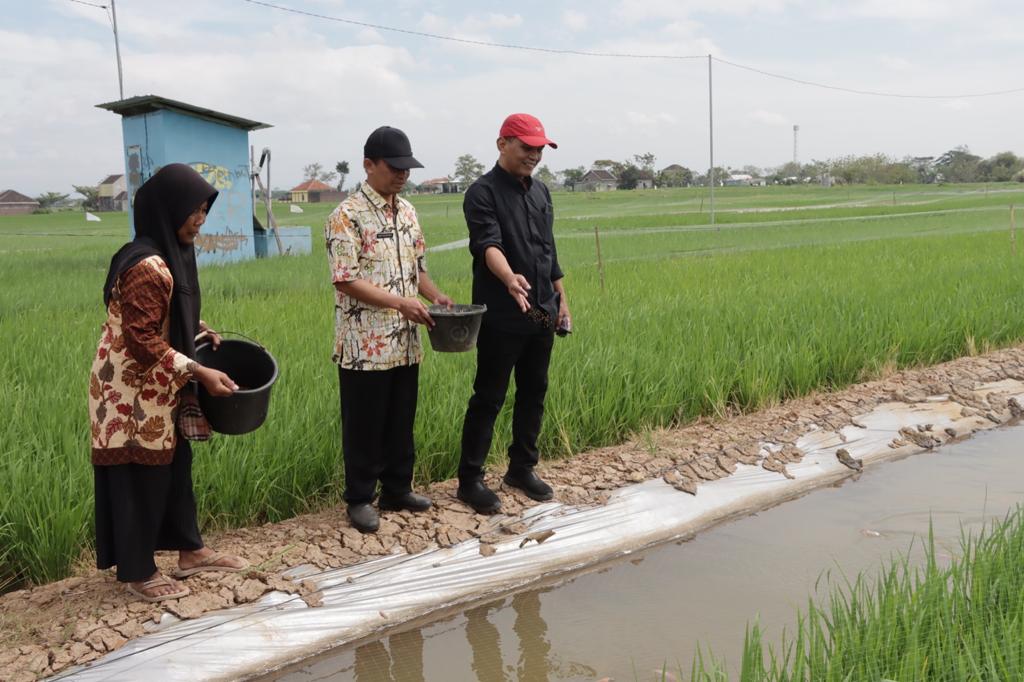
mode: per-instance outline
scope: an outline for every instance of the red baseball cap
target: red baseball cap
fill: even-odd
[[[557,149],[557,144],[546,137],[543,125],[536,117],[525,113],[515,113],[508,116],[504,121],[499,132],[500,137],[516,137],[529,146],[540,147],[547,145]]]

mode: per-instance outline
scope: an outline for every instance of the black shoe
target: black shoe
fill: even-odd
[[[478,513],[488,515],[500,512],[501,503],[497,495],[492,491],[481,481],[477,479],[467,483],[460,483],[457,492],[457,498],[471,507]]]
[[[509,470],[503,478],[505,484],[518,489],[525,493],[528,497],[536,501],[547,501],[553,498],[553,489],[533,472],[532,470],[518,471]]]
[[[347,513],[352,524],[357,530],[363,533],[373,533],[377,531],[379,527],[379,517],[377,512],[370,503],[362,503],[347,506]]]
[[[432,502],[428,497],[416,494],[412,492],[408,492],[400,496],[392,497],[382,493],[379,499],[378,506],[381,511],[399,511],[422,512],[431,508]]]

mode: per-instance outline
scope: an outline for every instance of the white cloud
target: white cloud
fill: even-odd
[[[479,24],[480,28],[493,28],[502,29],[513,28],[521,26],[523,22],[522,16],[518,14],[510,15],[491,13],[483,18],[471,18],[467,20],[467,24],[471,26],[475,24]]]
[[[274,148],[274,180],[281,187],[298,183],[303,165],[348,160],[355,170],[366,134],[382,123],[405,128],[425,169],[414,173],[414,180],[450,173],[459,154],[470,153],[489,166],[500,121],[510,112],[524,110],[539,116],[560,147],[546,152],[544,162],[555,170],[650,151],[665,165],[707,166],[707,60],[603,59],[512,51],[424,39],[352,27],[244,4],[176,0],[173,14],[161,3],[119,4],[127,94],[154,93],[275,125],[251,135],[254,146]],[[1019,85],[1015,44],[985,43],[986,50],[962,48],[1022,14],[1019,10],[995,11],[983,0],[960,13],[949,29],[937,23],[883,21],[899,33],[872,47],[877,20],[846,12],[841,23],[822,23],[805,0],[727,1],[706,11],[700,2],[593,0],[575,12],[553,2],[541,14],[433,12],[416,0],[400,0],[385,13],[339,0],[308,0],[307,6],[329,14],[448,35],[588,51],[686,55],[713,54],[795,78],[873,90],[920,94],[994,91]],[[93,106],[118,96],[111,33],[100,10],[67,10],[62,2],[19,4],[28,17],[0,28],[0,90],[14,94],[0,99],[0,185],[33,194],[49,190],[70,191],[70,183],[94,182],[123,168],[120,118]],[[715,64],[715,158],[720,165],[776,166],[792,157],[791,123],[801,124],[800,159],[883,152],[892,155],[936,155],[960,143],[986,157],[1017,143],[1022,96],[953,100],[885,99],[819,89]],[[760,12],[786,10],[760,37],[734,12]],[[650,23],[625,21],[615,10],[635,7]],[[862,13],[882,11],[866,0],[853,6]],[[791,39],[821,30],[806,44]]]
[[[627,111],[625,115],[627,120],[632,124],[643,126],[659,126],[663,124],[671,124],[675,123],[677,119],[670,113],[664,112],[649,113],[633,111]]]
[[[913,62],[908,59],[901,57],[883,54],[877,57],[878,62],[886,69],[897,71],[911,71],[914,67]]]
[[[953,111],[965,111],[973,108],[972,102],[964,99],[954,99],[952,100],[945,101],[940,105],[944,108]]]
[[[363,44],[381,44],[386,42],[383,36],[378,30],[371,28],[362,28],[357,34],[357,41]]]
[[[775,13],[783,11],[788,5],[797,4],[796,0],[721,0],[711,3],[700,0],[619,0],[613,12],[618,18],[633,22],[644,21],[653,19],[688,20],[698,14],[721,14],[743,16],[759,13]]]
[[[963,8],[970,9],[970,4],[966,5],[958,0],[900,0],[895,2],[891,0],[848,0],[841,5],[840,12],[853,16],[906,20],[911,21],[922,20],[931,22],[946,19],[961,12]]]
[[[789,124],[789,119],[780,113],[763,110],[756,110],[747,115],[751,120],[771,126],[784,126]]]
[[[587,15],[570,9],[564,11],[562,15],[562,24],[571,31],[581,31],[586,29],[589,23]]]

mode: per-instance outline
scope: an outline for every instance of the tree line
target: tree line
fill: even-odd
[[[788,162],[773,168],[763,168],[751,165],[739,167],[716,167],[714,175],[718,185],[733,174],[744,174],[774,184],[829,180],[838,184],[964,183],[1024,181],[1024,159],[1009,151],[1001,152],[987,159],[971,153],[967,146],[958,146],[938,156],[894,158],[881,153],[861,156],[850,155],[826,160],[816,160],[803,164]],[[540,166],[533,176],[550,186],[561,186],[574,191],[589,170],[606,170],[610,172],[618,189],[634,189],[647,180],[655,187],[707,186],[710,175],[674,163],[656,171],[656,156],[649,152],[624,160],[596,159],[589,168],[579,166],[553,171],[546,165]],[[468,153],[458,157],[451,178],[465,188],[484,172],[484,166]]]
[[[720,184],[731,175],[740,173],[763,179],[771,185],[826,180],[839,184],[898,184],[967,183],[1024,181],[1024,158],[1010,151],[1000,152],[986,159],[970,152],[967,146],[957,146],[938,156],[906,157],[899,159],[881,153],[861,156],[849,155],[826,160],[816,160],[803,164],[788,162],[772,169],[748,165],[737,168],[715,167],[716,184]],[[707,186],[709,175],[674,163],[656,171],[656,156],[649,152],[622,161],[596,159],[589,168],[579,166],[553,171],[546,165],[539,166],[534,176],[549,186],[575,190],[589,170],[596,169],[610,172],[618,189],[634,189],[648,182],[654,187]],[[309,163],[303,170],[304,180],[314,179],[343,188],[351,167],[347,161],[338,161],[331,171],[318,162]],[[457,158],[450,178],[463,190],[485,172],[485,166],[469,153]],[[99,206],[98,185],[73,185],[74,191],[84,199],[78,205],[87,210],[95,210]],[[69,194],[50,191],[36,196],[41,211],[49,211],[66,202]]]

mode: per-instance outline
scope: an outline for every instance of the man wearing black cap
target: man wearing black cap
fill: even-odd
[[[329,216],[325,228],[328,255],[336,294],[334,362],[338,362],[347,511],[353,526],[362,532],[375,532],[379,526],[379,517],[372,505],[378,481],[382,484],[379,507],[383,510],[423,511],[431,507],[430,499],[412,492],[414,456],[413,429],[417,405],[418,369],[422,354],[417,324],[434,324],[419,295],[436,304],[452,305],[451,299],[441,292],[428,275],[425,260],[425,244],[414,207],[398,195],[409,176],[410,169],[423,167],[413,156],[408,138],[400,129],[384,126],[372,132],[365,144],[363,166],[367,177]]]
[[[464,421],[457,496],[479,513],[496,513],[500,508],[500,498],[483,483],[483,466],[491,445],[494,422],[505,400],[511,373],[515,372],[516,389],[513,416],[513,440],[508,450],[509,466],[503,481],[537,501],[551,500],[554,491],[533,472],[539,460],[537,441],[541,428],[554,334],[565,335],[571,331],[571,321],[553,236],[553,209],[550,193],[543,183],[531,178],[546,145],[557,147],[545,134],[541,121],[528,114],[512,114],[505,119],[497,140],[499,159],[493,169],[475,182],[465,193],[464,212],[469,231],[469,247],[473,257],[473,302],[487,305],[477,343],[477,373]]]

